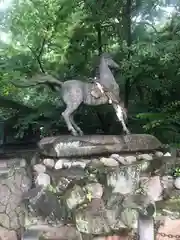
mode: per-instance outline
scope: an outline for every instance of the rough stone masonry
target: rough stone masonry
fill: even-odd
[[[20,239],[82,239],[111,236],[120,236],[128,234],[133,231],[137,231],[137,209],[145,210],[149,203],[162,200],[164,189],[174,189],[174,181],[168,174],[169,167],[167,162],[172,163],[172,156],[155,137],[148,135],[130,135],[126,144],[121,136],[114,136],[92,135],[83,137],[63,136],[42,139],[38,144],[39,150],[33,158],[30,166],[32,175],[27,174],[27,166],[23,159],[12,159],[11,163],[6,162],[6,166],[1,167],[0,184],[1,193],[0,196],[0,207],[1,211],[0,220],[1,222],[0,235],[1,239],[16,240],[12,234],[22,235]],[[6,233],[6,238],[2,235]]]

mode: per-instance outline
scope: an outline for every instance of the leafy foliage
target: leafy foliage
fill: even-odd
[[[30,78],[35,72],[44,71],[54,73],[64,80],[71,78],[77,78],[86,81],[97,73],[98,56],[103,51],[109,51],[120,64],[121,68],[115,75],[121,89],[121,93],[128,103],[129,123],[132,132],[147,132],[155,135],[164,142],[171,142],[178,143],[180,139],[180,107],[180,83],[179,79],[180,71],[180,31],[179,0],[175,3],[176,10],[173,15],[166,19],[165,9],[171,5],[161,0],[146,1],[132,0],[119,1],[115,0],[98,1],[90,0],[77,1],[69,0],[30,0],[26,1],[14,0],[12,4],[1,17],[1,26],[2,31],[9,33],[9,41],[0,43],[0,94],[2,101],[0,108],[1,118],[6,119],[16,116],[17,120],[14,124],[22,136],[31,124],[36,127],[44,127],[43,134],[47,135],[65,132],[66,128],[60,114],[63,109],[63,104],[60,99],[60,93],[54,93],[46,87],[40,87],[25,89],[18,89],[10,84],[10,80],[17,81],[21,78]],[[117,133],[118,124],[113,111],[109,105],[95,108],[81,107],[76,115],[76,120],[86,133],[98,132],[111,133]]]

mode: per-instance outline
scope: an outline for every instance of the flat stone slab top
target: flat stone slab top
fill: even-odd
[[[77,137],[69,135],[64,135],[53,137],[47,137],[42,139],[38,144],[39,149],[42,154],[50,157],[66,157],[85,156],[89,156],[103,154],[113,153],[145,151],[149,151],[156,150],[162,148],[162,143],[155,137],[151,135],[145,134],[132,134],[127,136],[117,135],[86,135]]]

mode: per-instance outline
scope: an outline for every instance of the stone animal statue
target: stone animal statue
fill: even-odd
[[[63,101],[66,105],[66,108],[62,115],[66,123],[68,130],[75,136],[82,136],[83,134],[82,130],[78,127],[74,120],[73,116],[75,112],[82,103],[86,105],[92,105],[96,106],[98,105],[107,104],[112,100],[113,104],[115,110],[116,108],[116,113],[119,112],[123,129],[128,135],[129,131],[125,125],[124,121],[127,117],[121,101],[119,95],[119,87],[115,80],[115,79],[109,67],[115,68],[119,68],[119,65],[106,54],[102,54],[100,61],[99,71],[100,75],[98,81],[100,84],[99,86],[103,86],[103,89],[107,89],[106,90],[106,95],[104,90],[102,92],[100,88],[102,88],[97,86],[97,83],[91,82],[87,83],[80,80],[68,80],[64,82],[59,81],[54,77],[50,75],[46,74],[38,74],[33,77],[30,82],[25,84],[19,83],[10,82],[17,87],[28,87],[35,86],[40,84],[44,84],[48,85],[51,89],[61,91],[61,97]],[[115,98],[116,103],[113,103]],[[111,100],[109,96],[111,93]],[[123,124],[122,122],[123,118]]]
[[[115,95],[115,94],[111,93],[113,92],[111,91],[102,85],[98,82],[95,82],[95,83],[100,91],[101,91],[102,95],[103,95],[107,96],[109,104],[112,104],[113,107],[120,122],[121,122],[123,129],[123,130],[126,134],[130,134],[130,132],[125,123],[125,121],[127,118],[127,116],[126,111],[123,105],[120,101]]]

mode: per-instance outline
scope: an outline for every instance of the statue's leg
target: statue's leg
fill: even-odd
[[[79,135],[77,131],[73,125],[71,121],[71,116],[75,110],[79,107],[79,104],[74,103],[70,104],[72,105],[68,104],[65,110],[62,114],[63,117],[66,123],[67,127],[70,132],[72,132],[72,135],[77,136]]]
[[[64,88],[62,88],[62,92],[61,95],[63,100],[66,105],[66,108],[62,115],[65,121],[69,131],[71,131],[74,136],[76,136],[80,135],[80,132],[81,131],[74,122],[73,120],[72,122],[72,116],[73,114],[78,108],[83,101],[83,90],[81,85],[82,84],[74,82],[76,83],[71,83],[68,85],[64,85]],[[80,130],[79,132],[78,129]]]
[[[62,116],[64,119],[68,129],[72,134],[72,135],[77,136],[78,136],[78,133],[73,126],[70,119],[71,111],[71,109],[70,108],[66,108],[66,109],[62,114]]]
[[[123,129],[123,130],[126,134],[130,134],[130,132],[125,123],[124,118],[123,110],[121,106],[120,105],[116,105],[114,104],[113,106],[115,110],[117,116],[122,125]]]
[[[121,123],[123,128],[123,130],[127,135],[131,133],[130,132],[125,123],[123,119],[122,119]]]
[[[73,116],[73,114],[71,114],[70,119],[73,126],[79,134],[81,136],[85,135],[84,134],[82,130],[80,128],[75,122]]]

